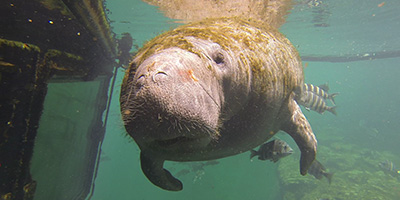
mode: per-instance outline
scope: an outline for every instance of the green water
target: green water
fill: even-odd
[[[304,60],[307,65],[305,72],[305,82],[317,85],[329,82],[330,92],[341,92],[336,98],[338,116],[327,113],[321,115],[315,112],[303,110],[313,128],[319,143],[318,159],[335,175],[331,185],[327,184],[326,180],[317,180],[310,176],[301,177],[298,171],[299,150],[291,138],[284,133],[279,133],[278,137],[285,140],[295,149],[296,153],[274,164],[270,162],[250,161],[248,152],[239,155],[218,160],[219,164],[200,167],[200,163],[183,163],[167,162],[166,166],[173,174],[182,173],[178,178],[184,183],[184,190],[180,192],[170,192],[162,190],[150,183],[143,174],[140,168],[138,147],[125,133],[119,110],[119,89],[124,71],[119,69],[106,134],[102,148],[102,160],[99,167],[92,199],[98,200],[115,199],[255,199],[317,199],[321,198],[338,199],[400,199],[400,181],[384,173],[378,168],[378,163],[388,159],[400,167],[400,136],[399,132],[400,126],[400,88],[400,57],[366,60],[353,62],[316,62]],[[325,1],[331,4],[328,11],[314,11],[306,6],[296,7],[281,30],[299,50],[301,56],[325,57],[356,56],[371,52],[386,52],[400,50],[400,17],[398,12],[400,4],[397,0],[388,1],[381,7],[376,6],[382,2],[369,0],[356,4],[360,1]],[[146,41],[164,31],[177,26],[158,12],[156,8],[140,1],[118,0],[112,2],[108,1],[107,6],[112,12],[109,16],[111,20],[116,21],[112,25],[116,33],[131,32],[136,44],[140,46]],[[326,27],[314,27],[315,13],[328,13],[325,22],[330,25]],[[285,185],[284,175],[293,173],[296,180],[290,185]],[[284,171],[292,160],[294,164],[290,164],[290,171]],[[309,12],[300,12],[301,8]],[[294,190],[298,193],[295,197]]]

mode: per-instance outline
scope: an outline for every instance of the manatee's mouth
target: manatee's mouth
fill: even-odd
[[[178,136],[178,137],[170,139],[164,140],[157,140],[153,141],[158,145],[156,146],[165,147],[166,147],[174,145],[182,141],[183,140],[187,140],[191,138],[187,138],[182,136]]]
[[[208,145],[218,140],[219,136],[218,129],[209,127],[203,123],[194,122],[188,123],[181,119],[180,121],[166,117],[164,119],[162,115],[156,115],[160,117],[156,119],[150,119],[144,116],[140,117],[136,120],[133,120],[129,126],[133,128],[132,131],[127,131],[132,136],[142,149],[151,149],[156,154],[162,154],[167,159],[174,159],[170,155],[178,156],[183,157],[187,154],[195,153],[204,148]],[[179,152],[183,152],[182,156]],[[145,115],[149,116],[150,114]]]
[[[162,140],[155,140],[153,141],[153,145],[155,145],[158,147],[165,149],[174,149],[174,147],[178,147],[180,148],[183,146],[191,146],[189,147],[194,148],[197,146],[202,147],[207,145],[212,139],[212,138],[203,137],[201,138],[191,138],[183,136],[178,136],[178,137],[170,139]]]
[[[146,91],[151,89],[147,89],[139,91],[134,99],[134,103],[124,117],[125,125],[129,134],[138,142],[142,143],[146,146],[151,146],[158,149],[193,148],[206,145],[213,140],[217,140],[219,136],[218,128],[218,120],[220,109],[214,99],[210,98],[208,92],[200,91],[204,93],[201,104],[192,106],[189,104],[176,101],[166,102],[169,97],[161,96],[163,97],[154,96],[153,92]],[[185,101],[189,102],[188,97]],[[197,98],[192,101],[198,101]]]

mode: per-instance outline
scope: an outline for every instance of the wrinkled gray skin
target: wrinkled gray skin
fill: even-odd
[[[164,189],[174,191],[182,190],[182,183],[171,175],[163,166],[164,160],[179,161],[201,161],[221,158],[245,152],[259,146],[270,138],[279,130],[283,130],[293,137],[301,151],[300,171],[304,176],[316,155],[316,141],[310,126],[293,97],[293,91],[296,86],[303,84],[303,75],[299,58],[293,46],[281,35],[276,35],[277,40],[264,44],[255,44],[266,48],[266,54],[260,55],[262,62],[262,66],[251,66],[250,57],[258,54],[250,50],[243,44],[237,42],[235,48],[223,48],[221,44],[209,40],[201,39],[191,36],[184,36],[179,39],[193,46],[189,51],[180,47],[170,47],[155,51],[148,55],[146,48],[151,49],[155,45],[149,45],[139,52],[126,74],[121,91],[121,111],[127,132],[133,137],[141,150],[141,167],[147,178],[154,184]],[[276,48],[279,43],[281,50],[275,52],[267,48]],[[285,59],[285,65],[281,64],[278,58]]]

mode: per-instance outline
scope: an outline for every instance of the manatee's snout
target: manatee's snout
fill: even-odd
[[[162,69],[149,73],[145,74],[141,74],[136,82],[137,86],[139,89],[146,85],[149,86],[153,84],[157,84],[157,82],[161,83],[164,82],[168,82],[168,80],[164,80],[169,78],[171,77],[169,77],[167,78],[168,74],[163,70]]]
[[[129,132],[135,139],[138,143],[142,143],[146,146],[151,145],[160,148],[182,148],[186,145],[190,148],[196,148],[196,146],[206,145],[212,140],[218,137],[218,120],[221,108],[221,90],[216,79],[204,65],[204,61],[200,57],[193,53],[177,48],[171,48],[149,57],[140,64],[137,69],[132,83],[133,87],[127,98],[123,112],[125,124],[133,130]]]
[[[128,71],[124,81],[124,91],[121,95],[121,107],[122,115],[127,131],[134,139],[141,149],[141,161],[142,171],[152,183],[164,189],[174,191],[182,190],[182,183],[171,175],[163,166],[165,160],[187,160],[191,159],[189,152],[201,152],[211,141],[216,140],[219,136],[220,117],[222,104],[224,100],[223,93],[220,82],[212,71],[207,59],[197,54],[178,48],[170,48],[161,51],[143,60],[135,60],[131,67],[132,71]]]

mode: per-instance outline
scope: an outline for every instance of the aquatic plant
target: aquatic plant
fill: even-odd
[[[380,152],[369,149],[359,147],[350,143],[346,143],[342,141],[329,141],[319,146],[317,159],[326,166],[329,172],[333,172],[334,174],[331,185],[326,179],[318,180],[310,175],[304,176],[299,176],[297,170],[298,160],[296,156],[291,156],[279,163],[278,170],[280,178],[281,191],[283,199],[288,200],[305,200],[325,198],[328,199],[372,199],[377,200],[400,199],[400,183],[398,179],[385,173],[378,167],[378,163],[384,160],[396,160],[396,156],[389,152]]]

